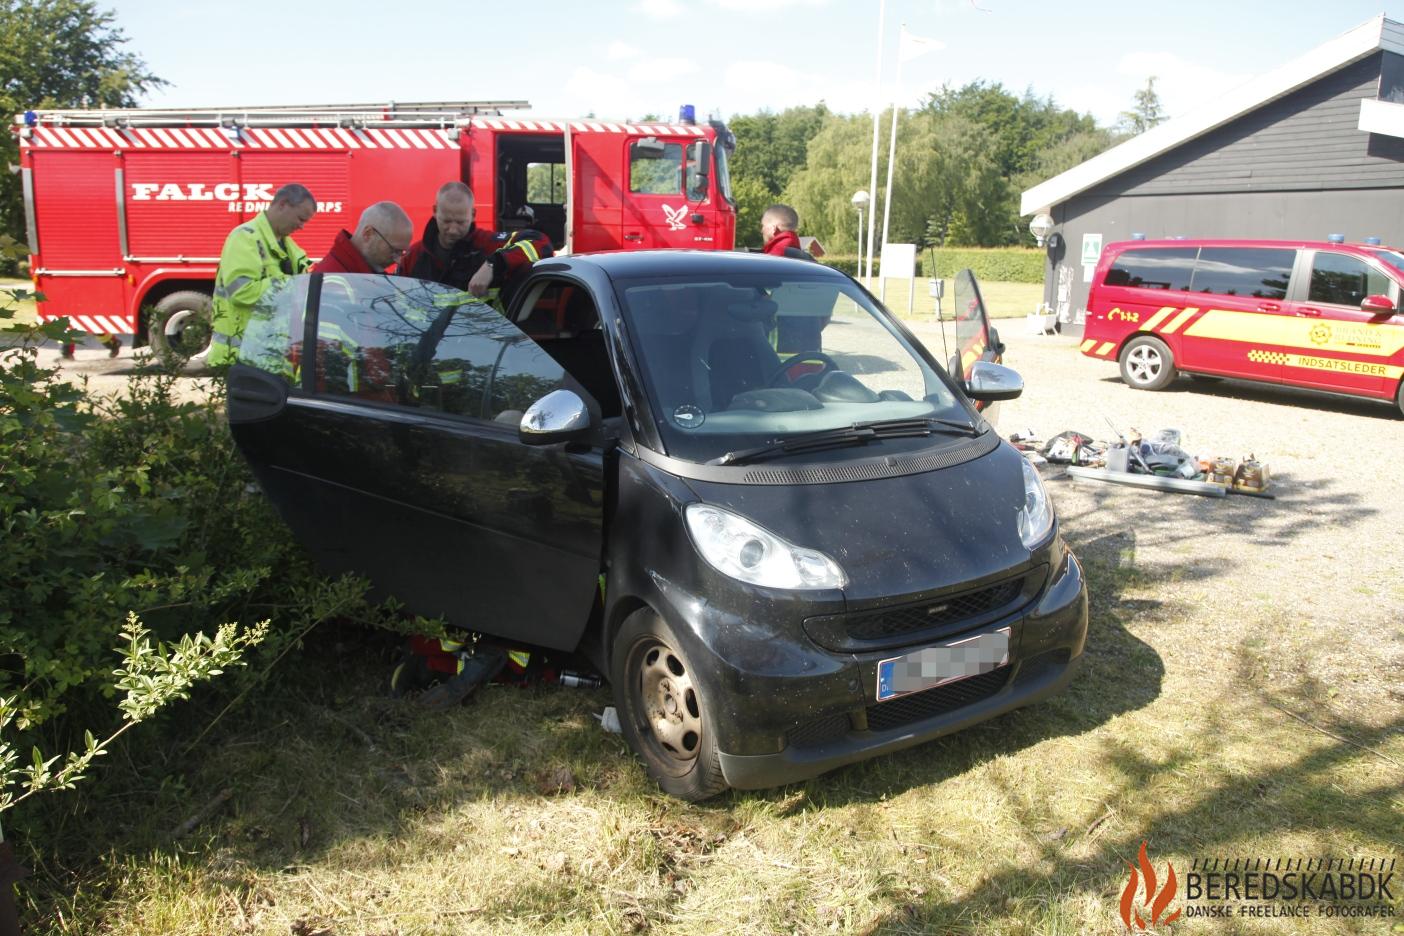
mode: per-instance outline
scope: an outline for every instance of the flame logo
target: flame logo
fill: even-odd
[[[1138,865],[1127,863],[1131,874],[1120,898],[1120,916],[1128,930],[1135,928],[1143,931],[1161,923],[1168,924],[1180,917],[1182,911],[1178,909],[1162,919],[1162,915],[1177,893],[1177,880],[1174,866],[1167,863],[1168,873],[1163,887],[1157,891],[1157,876],[1147,854],[1147,843],[1142,841],[1138,856]],[[1138,887],[1144,881],[1144,897],[1141,903],[1150,910],[1150,921],[1148,925],[1135,905]]]

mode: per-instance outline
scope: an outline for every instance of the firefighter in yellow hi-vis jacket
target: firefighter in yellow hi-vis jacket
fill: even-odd
[[[213,294],[213,338],[206,360],[210,366],[230,365],[237,359],[239,344],[248,321],[251,308],[271,283],[308,271],[311,264],[308,256],[290,236],[311,220],[316,211],[316,203],[311,192],[299,183],[288,183],[277,191],[269,208],[250,221],[243,223],[229,233],[222,251]]]

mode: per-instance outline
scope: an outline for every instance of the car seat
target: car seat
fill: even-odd
[[[777,305],[771,300],[750,290],[721,289],[708,296],[694,333],[690,366],[695,394],[705,411],[725,410],[735,395],[744,391],[765,388],[782,363],[768,337]]]

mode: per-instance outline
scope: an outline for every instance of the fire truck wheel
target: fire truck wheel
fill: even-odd
[[[209,346],[211,335],[211,296],[197,291],[180,291],[167,296],[156,305],[148,326],[148,339],[153,353],[164,362],[176,365],[182,364],[191,357],[203,351]]]
[[[1177,375],[1172,353],[1167,345],[1157,338],[1149,336],[1137,336],[1125,346],[1120,356],[1120,370],[1123,381],[1132,388],[1146,390],[1161,390],[1170,385]]]
[[[611,679],[624,737],[643,761],[648,773],[665,793],[690,801],[701,801],[717,794],[727,788],[717,751],[713,715],[698,674],[669,627],[651,608],[643,608],[630,615],[622,624],[613,644]]]

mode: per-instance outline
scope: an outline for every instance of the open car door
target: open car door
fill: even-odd
[[[948,363],[948,372],[963,382],[968,381],[975,363],[981,361],[1001,364],[1004,347],[995,330],[991,328],[977,279],[971,270],[965,269],[956,276],[954,293],[955,303],[953,325],[954,335],[953,352]],[[976,407],[984,411],[987,404],[977,401]]]

